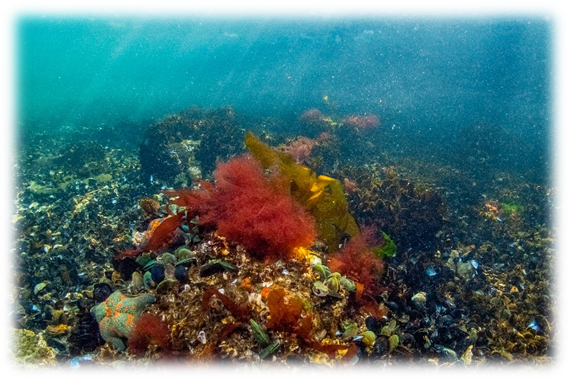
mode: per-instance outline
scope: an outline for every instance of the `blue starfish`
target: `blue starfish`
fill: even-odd
[[[105,341],[109,342],[120,351],[124,351],[126,347],[122,338],[128,338],[135,324],[135,322],[148,305],[156,301],[155,296],[148,294],[144,294],[136,296],[126,296],[119,291],[115,291],[103,302],[92,308],[91,312],[99,324],[100,334]]]

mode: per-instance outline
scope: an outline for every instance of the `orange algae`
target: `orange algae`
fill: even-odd
[[[181,212],[173,216],[168,217],[161,221],[159,225],[154,228],[151,236],[148,242],[143,246],[141,250],[142,252],[149,251],[156,251],[166,246],[170,243],[174,236],[176,231],[182,224],[185,216],[184,212]]]
[[[143,313],[136,322],[128,340],[128,347],[130,352],[136,355],[143,355],[152,342],[161,348],[163,352],[168,353],[170,352],[170,332],[167,326],[158,316],[148,313]]]
[[[304,304],[301,299],[292,293],[288,293],[285,289],[279,287],[275,287],[268,293],[267,302],[270,314],[270,318],[266,325],[268,329],[272,329],[287,332],[294,333],[303,338],[307,339],[311,336],[312,330],[312,316],[308,313],[303,317]]]

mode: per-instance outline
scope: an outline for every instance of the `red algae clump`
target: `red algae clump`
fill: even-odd
[[[131,353],[139,356],[144,354],[151,343],[153,343],[160,347],[164,353],[170,353],[170,332],[167,325],[157,316],[149,313],[143,313],[136,322],[133,330],[128,340],[128,348]]]
[[[304,207],[291,196],[286,179],[278,172],[274,171],[266,174],[258,161],[246,155],[219,164],[214,174],[215,184],[202,185],[200,189],[192,191],[183,190],[179,192],[180,197],[172,202],[178,205],[187,207],[189,217],[198,215],[200,224],[207,226],[215,226],[217,233],[232,242],[239,244],[259,258],[291,258],[295,247],[308,247],[313,244],[316,236],[316,226],[313,218]],[[177,195],[177,191],[169,191],[168,195]]]
[[[328,266],[332,272],[339,272],[344,275],[357,282],[356,295],[358,299],[363,295],[370,298],[378,289],[377,281],[384,270],[384,263],[372,250],[375,238],[375,228],[367,228],[363,228],[360,234],[353,237],[333,256],[328,264]]]

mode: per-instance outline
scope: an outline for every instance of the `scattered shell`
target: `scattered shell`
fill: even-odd
[[[200,277],[207,277],[221,272],[228,271],[233,271],[237,269],[234,266],[226,262],[219,260],[212,260],[201,267],[200,272]]]
[[[34,295],[36,295],[46,287],[48,283],[47,281],[45,281],[38,283],[34,288]]]
[[[325,284],[320,281],[317,281],[313,283],[313,293],[317,296],[322,297],[326,297],[329,293],[330,292],[328,288]]]
[[[148,253],[144,253],[142,254],[136,258],[136,262],[140,267],[145,268],[145,267],[148,263],[152,261],[152,259]]]
[[[193,264],[195,264],[197,263],[197,259],[194,257],[189,257],[180,260],[176,262],[176,266],[183,266],[188,267]]]
[[[371,331],[367,331],[362,334],[363,336],[362,342],[368,347],[373,347],[374,342],[375,344],[376,337],[375,333]]]
[[[430,277],[436,276],[438,273],[434,268],[430,267],[429,267],[425,270],[426,272],[426,274]]]
[[[94,285],[93,294],[93,296],[94,300],[98,302],[102,302],[108,298],[111,294],[113,292],[113,288],[107,283],[98,283]]]
[[[164,267],[164,271],[166,279],[175,280],[175,268],[173,264],[166,264]]]
[[[148,271],[146,271],[143,276],[143,282],[145,287],[148,288],[153,288],[155,284],[152,279],[152,276],[150,272]]]
[[[395,333],[396,329],[397,329],[397,325],[395,320],[391,320],[389,324],[384,326],[381,330],[381,335],[390,336]]]
[[[144,272],[145,271],[149,270],[155,265],[158,263],[156,260],[152,260],[152,259],[148,261],[147,262],[143,267]]]
[[[411,300],[415,307],[420,310],[424,310],[426,307],[426,300],[427,300],[425,292],[419,292],[413,296]]]
[[[198,333],[198,337],[197,338],[200,343],[205,344],[206,344],[207,340],[206,336],[204,331],[203,330]]]
[[[389,346],[389,350],[390,352],[394,350],[398,347],[399,343],[399,338],[397,334],[394,334],[390,336],[388,340]]]
[[[436,348],[443,356],[447,362],[452,363],[456,362],[458,359],[458,357],[455,351],[451,349],[444,347],[441,346]]]
[[[466,350],[462,356],[461,359],[464,363],[466,365],[470,365],[472,361],[473,354],[472,351],[473,345],[470,345]]]
[[[160,282],[156,288],[156,293],[159,294],[163,294],[168,292],[170,288],[171,288],[177,284],[178,282],[175,280],[166,279],[161,282]]]
[[[165,265],[172,264],[172,265],[176,263],[176,257],[172,254],[168,252],[165,252],[157,258],[157,261],[162,264]]]
[[[126,361],[120,360],[112,362],[112,365],[119,373],[125,375],[131,373],[133,369],[132,365]]]
[[[143,277],[141,273],[137,271],[135,271],[132,275],[131,286],[132,290],[136,292],[141,291],[144,286]]]
[[[358,327],[356,323],[355,322],[351,322],[346,325],[344,331],[342,335],[342,337],[348,339],[348,338],[352,338],[356,335],[358,331]]]
[[[157,263],[153,265],[152,266],[149,271],[151,275],[152,280],[156,283],[160,283],[161,282],[166,278],[165,273],[165,269],[164,265]]]
[[[178,260],[179,261],[190,258],[194,258],[196,253],[183,246],[176,250],[174,254],[175,256]]]
[[[189,280],[188,275],[188,268],[182,265],[177,265],[175,268],[174,276],[176,280],[180,281],[182,283],[188,283]]]

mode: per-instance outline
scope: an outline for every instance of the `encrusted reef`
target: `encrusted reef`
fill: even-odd
[[[144,181],[152,181],[159,179],[171,186],[187,186],[195,179],[211,174],[218,160],[224,160],[242,150],[243,131],[239,124],[234,111],[230,107],[210,110],[197,107],[191,107],[177,114],[168,116],[162,120],[150,126],[146,129],[139,153],[141,168],[141,174]]]
[[[555,310],[550,287],[553,234],[550,225],[552,187],[531,184],[504,172],[485,182],[471,172],[376,151],[381,144],[379,117],[372,114],[327,115],[313,108],[296,120],[303,135],[270,132],[271,120],[246,133],[241,126],[254,124],[227,108],[211,110],[193,107],[149,126],[139,150],[125,150],[88,143],[46,144],[44,140],[23,147],[18,161],[15,263],[14,282],[15,360],[24,365],[104,366],[124,362],[134,365],[232,363],[250,367],[264,364],[350,366],[426,365],[472,367],[490,363],[535,365],[550,362],[556,334]],[[37,148],[53,145],[53,151]]]
[[[13,329],[14,337],[12,351],[15,360],[24,364],[28,367],[53,366],[57,365],[57,352],[53,347],[48,346],[42,334],[36,334],[32,331],[25,329]]]
[[[362,168],[347,168],[342,171],[342,175],[353,182],[354,188],[350,194],[351,208],[360,222],[364,224],[374,224],[398,241],[402,250],[412,249],[428,249],[437,247],[437,234],[443,226],[447,211],[444,201],[436,189],[426,186],[421,186],[399,175],[395,167],[379,167],[375,164]]]

